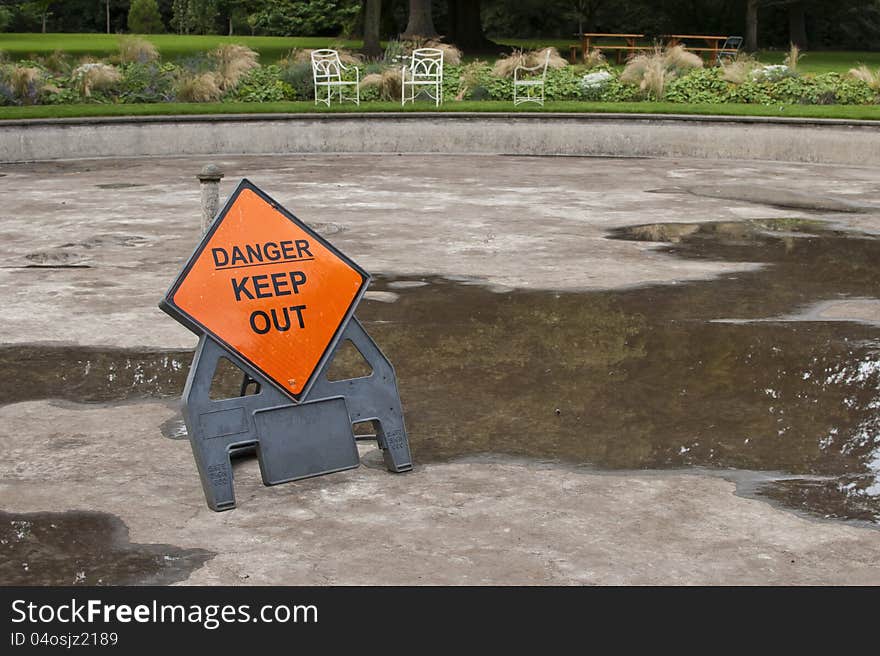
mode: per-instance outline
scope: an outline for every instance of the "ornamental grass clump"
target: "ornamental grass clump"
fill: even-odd
[[[402,88],[402,82],[401,71],[396,68],[390,68],[381,73],[380,98],[383,100],[397,100],[401,98]]]
[[[359,88],[362,100],[370,100],[399,101],[401,97],[401,73],[399,69],[393,68],[388,68],[381,72],[368,74],[360,80]]]
[[[675,46],[666,50],[659,48],[654,48],[651,52],[640,53],[630,58],[620,77],[621,82],[626,84],[637,85],[641,91],[649,97],[658,100],[664,99],[667,83],[690,70],[703,67],[703,63],[700,57],[687,51],[681,46]]]
[[[382,73],[370,73],[361,78],[359,85],[359,89],[361,100],[371,100],[380,97],[382,82]]]
[[[548,70],[556,70],[566,67],[568,63],[555,48],[544,48],[542,49],[525,52],[521,50],[515,49],[508,55],[497,60],[491,71],[494,76],[504,78],[512,78],[517,67],[532,68],[536,66],[542,66],[549,52]]]
[[[793,74],[797,75],[798,64],[803,55],[799,47],[792,43],[784,60],[784,65],[788,67],[789,71]]]
[[[492,71],[492,76],[503,78],[512,78],[516,68],[522,66],[524,67],[528,65],[526,55],[522,50],[517,49],[513,49],[510,54],[498,59],[493,66]]]
[[[31,105],[36,103],[42,86],[42,72],[39,68],[28,66],[14,66],[11,70],[9,76],[9,81],[13,97],[22,104],[27,105]]]
[[[721,79],[727,82],[738,85],[745,83],[752,78],[752,72],[761,65],[753,56],[744,53],[740,53],[735,58],[721,61]]]
[[[462,51],[453,44],[449,44],[436,40],[431,40],[426,42],[420,47],[437,49],[443,51],[443,63],[446,65],[456,66],[461,64],[462,56],[463,55]]]
[[[471,94],[476,89],[482,85],[484,74],[487,68],[487,62],[480,60],[476,60],[462,67],[459,77],[459,86],[455,99],[460,101]]]
[[[102,91],[110,89],[122,80],[122,74],[116,67],[100,62],[89,62],[80,65],[74,70],[72,77],[80,95],[87,98],[92,96],[93,91]]]
[[[687,50],[682,45],[676,45],[663,51],[663,56],[665,67],[669,70],[674,71],[677,75],[688,70],[703,67],[703,61],[700,56]]]
[[[593,48],[587,52],[584,58],[584,66],[590,69],[606,65],[607,61],[601,50],[597,48]]]
[[[225,44],[212,51],[211,55],[216,67],[214,80],[222,92],[233,89],[248,72],[259,66],[258,53],[246,46],[235,44]]]
[[[119,39],[118,46],[119,53],[118,55],[120,63],[139,63],[143,64],[159,60],[159,52],[155,45],[149,41],[143,38],[134,36],[124,36]]]
[[[73,61],[70,55],[60,50],[55,50],[54,52],[46,56],[42,59],[42,63],[49,72],[59,75],[69,76],[73,68]]]
[[[303,48],[294,48],[284,57],[278,62],[282,67],[305,63],[311,64],[311,53],[317,49]],[[361,58],[350,51],[343,48],[336,48],[331,45],[330,49],[335,50],[339,57],[341,63],[347,66],[361,64]]]
[[[876,72],[870,70],[865,64],[849,70],[848,75],[867,84],[869,88],[875,92],[880,93],[880,68],[878,68]]]
[[[185,102],[216,102],[222,97],[223,93],[217,73],[210,72],[193,75],[187,75],[180,79],[175,90],[175,94],[178,101]]]

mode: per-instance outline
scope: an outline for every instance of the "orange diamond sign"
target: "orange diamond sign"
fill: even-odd
[[[326,360],[369,283],[369,275],[320,236],[247,180],[242,180],[159,306],[193,331],[207,333],[242,358],[297,401],[306,392],[314,375]]]

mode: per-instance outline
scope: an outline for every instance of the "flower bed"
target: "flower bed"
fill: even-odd
[[[105,61],[77,61],[61,53],[34,60],[11,63],[0,61],[0,105],[196,102],[276,102],[313,99],[312,74],[307,50],[295,51],[275,64],[260,66],[255,52],[242,46],[225,45],[209,53],[172,62],[160,61],[157,52],[146,42],[129,39],[122,41],[119,54]],[[691,54],[671,49],[637,56],[621,71],[610,66],[596,53],[590,53],[589,65],[569,66],[554,52],[546,77],[545,96],[548,101],[628,102],[653,101],[694,104],[743,103],[769,105],[880,105],[880,74],[863,67],[844,73],[798,74],[794,55],[793,65],[765,66],[747,56],[708,68]],[[516,65],[543,61],[545,50],[532,53],[516,53],[493,63],[478,61],[465,64],[455,63],[444,65],[444,102],[493,100],[506,101],[513,99],[513,71]],[[359,68],[361,83],[361,100],[398,100],[400,61],[407,48],[396,43],[381,61],[364,63],[349,55],[346,60]],[[461,54],[450,51],[446,61],[458,62]]]

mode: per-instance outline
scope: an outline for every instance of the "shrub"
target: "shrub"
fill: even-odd
[[[836,88],[837,102],[841,104],[870,104],[876,102],[880,102],[880,88],[871,86],[867,81],[841,76],[836,73],[830,73],[824,75],[833,76],[837,76]]]
[[[130,103],[147,103],[168,101],[174,97],[174,89],[176,74],[180,71],[172,64],[159,64],[155,62],[125,64],[121,66],[122,80],[119,86],[119,98],[121,102]]]
[[[571,67],[552,70],[548,70],[545,82],[545,98],[552,101],[565,100],[578,100],[583,98],[584,92],[582,85],[582,76]]]
[[[16,105],[16,101],[14,93],[9,83],[0,76],[0,106]]]
[[[264,67],[254,68],[243,77],[232,93],[227,96],[228,99],[244,102],[276,102],[290,100],[296,98],[296,92],[290,85],[281,79],[281,68],[275,64]]]
[[[726,102],[729,94],[729,83],[724,80],[724,70],[716,68],[704,68],[694,70],[684,76],[670,81],[667,87],[665,95],[666,100],[672,102],[706,104],[714,104]]]
[[[460,66],[443,66],[442,95],[445,100],[455,99],[460,89],[460,78],[464,67]],[[400,69],[396,69],[398,73]]]
[[[155,61],[159,59],[159,54],[158,50],[154,44],[147,40],[139,37],[131,36],[120,37],[118,45],[120,63],[145,63]]]
[[[513,82],[512,78],[495,76],[491,71],[482,84],[486,89],[491,100],[512,100],[513,94]]]
[[[753,77],[742,84],[736,85],[730,89],[728,96],[728,101],[736,103],[757,104],[762,104],[766,105],[773,104],[775,101],[771,94],[772,87],[772,83]]]
[[[293,88],[297,99],[306,100],[312,98],[314,93],[313,78],[311,64],[307,61],[301,62],[293,62],[282,68],[281,79]]]
[[[161,33],[165,31],[164,25],[162,21],[158,5],[156,0],[132,0],[129,11],[127,21],[129,30],[134,33],[143,34]]]
[[[794,77],[785,78],[772,84],[770,90],[770,94],[776,102],[791,104],[806,104],[817,105],[840,104],[866,104],[872,102],[874,95],[868,86],[853,80],[846,80],[836,73],[827,73],[802,78]]]
[[[603,88],[599,100],[606,102],[628,102],[638,100],[640,92],[639,88],[631,84],[621,82],[619,78],[613,78]]]

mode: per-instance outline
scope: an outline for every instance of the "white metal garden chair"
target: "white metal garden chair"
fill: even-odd
[[[342,63],[336,50],[324,49],[311,51],[311,59],[314,84],[315,104],[322,101],[329,107],[335,92],[338,92],[340,103],[344,100],[352,100],[359,107],[359,69],[355,66],[346,66]],[[354,69],[355,77],[354,81],[343,79],[343,72]],[[354,96],[345,97],[344,92],[347,87],[354,87]]]
[[[423,90],[430,98],[435,100],[435,106],[439,106],[442,101],[443,61],[443,51],[435,48],[423,48],[414,50],[409,58],[410,62],[408,66],[404,66],[401,71],[402,79],[402,106],[408,101],[413,102],[418,92]]]
[[[514,106],[527,102],[536,102],[543,106],[544,102],[546,73],[549,64],[550,50],[547,49],[543,65],[539,64],[533,67],[517,66],[514,71]],[[538,71],[542,71],[540,77],[536,76]]]

